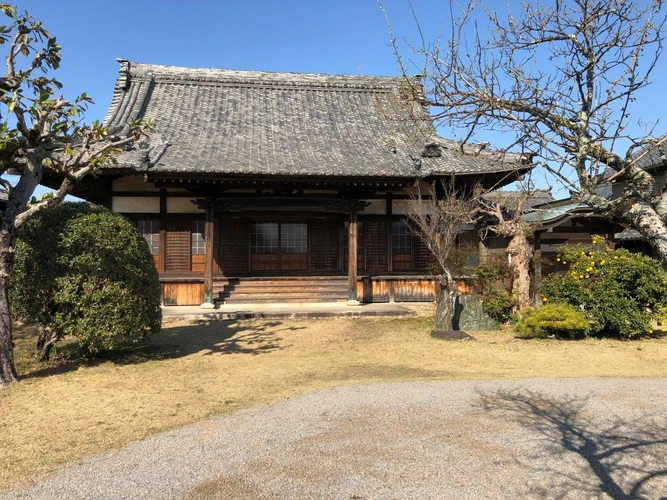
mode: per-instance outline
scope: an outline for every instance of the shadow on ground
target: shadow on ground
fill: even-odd
[[[538,498],[576,498],[571,495],[576,492],[577,498],[610,498],[616,500],[667,499],[667,426],[664,415],[647,414],[637,419],[626,419],[616,416],[606,405],[602,411],[591,408],[588,398],[576,398],[558,399],[536,392],[519,389],[480,394],[482,409],[501,415],[540,436],[546,442],[540,448],[539,456],[529,457],[537,472],[546,473],[546,477],[555,478],[552,484],[531,485],[532,491]],[[579,462],[583,466],[582,473],[572,473],[557,469],[557,464],[568,458]]]
[[[72,346],[62,346],[60,355],[47,364],[32,363],[21,371],[23,378],[39,378],[74,371],[83,366],[95,366],[109,361],[120,365],[136,364],[154,360],[179,358],[198,353],[206,355],[259,355],[287,348],[283,336],[286,332],[295,331],[306,327],[286,326],[280,321],[242,320],[244,321],[216,321],[193,323],[165,328],[148,343],[123,347],[111,352],[103,352],[94,358],[85,358],[77,357]],[[23,333],[21,340],[27,344],[26,351],[36,344],[36,338],[32,341],[30,333]]]

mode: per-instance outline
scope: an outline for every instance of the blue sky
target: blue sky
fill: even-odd
[[[91,119],[102,118],[109,104],[118,68],[117,57],[140,62],[185,66],[256,70],[379,75],[395,75],[398,71],[393,54],[388,45],[389,36],[384,16],[375,0],[193,0],[187,2],[170,0],[26,0],[17,4],[43,22],[46,28],[57,37],[63,48],[63,61],[58,76],[65,86],[66,95],[71,97],[85,91],[97,101],[88,114]],[[387,0],[385,6],[398,28],[414,34],[414,28],[407,0]],[[417,0],[418,7],[425,15],[442,2]]]
[[[396,75],[399,71],[389,41],[389,35],[384,15],[374,0],[151,0],[24,0],[17,5],[42,21],[63,47],[63,62],[56,76],[64,85],[65,97],[72,98],[84,91],[96,101],[87,114],[88,121],[103,118],[109,105],[118,69],[117,57],[148,63],[233,69],[378,75]],[[654,85],[640,96],[633,109],[633,115],[651,123],[667,113],[667,100],[662,89],[667,78],[667,56],[662,59],[653,76]],[[448,0],[412,0],[427,41],[435,39],[439,29],[448,19]],[[383,0],[395,36],[417,42],[418,32],[407,0]],[[497,134],[491,137],[479,137],[499,147],[505,146],[502,135]],[[656,129],[657,134],[667,133],[666,121]]]

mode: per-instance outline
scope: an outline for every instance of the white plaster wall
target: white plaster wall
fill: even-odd
[[[112,180],[112,191],[158,191],[152,182],[145,182],[141,176],[129,176]]]
[[[409,204],[410,200],[392,200],[392,214],[397,215],[407,215],[409,212]],[[427,200],[426,207],[426,212],[429,216],[432,212],[430,203]]]
[[[193,198],[175,197],[171,198],[167,197],[167,213],[202,213],[206,211],[201,209],[200,209],[192,202]]]
[[[160,209],[160,202],[158,197],[134,197],[114,196],[112,199],[112,210],[119,213],[159,213]]]
[[[408,214],[409,210],[409,200],[392,200],[392,213],[395,215],[404,215]]]
[[[387,205],[386,200],[361,200],[371,204],[360,213],[364,214],[379,215],[386,215],[386,207]]]

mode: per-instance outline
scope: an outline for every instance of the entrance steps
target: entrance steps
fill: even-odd
[[[219,304],[268,303],[331,302],[346,301],[348,294],[347,277],[287,277],[249,278],[232,278],[222,282],[214,282],[213,293],[214,301]]]

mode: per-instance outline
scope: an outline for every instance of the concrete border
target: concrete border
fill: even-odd
[[[227,304],[217,305],[215,310],[210,310],[203,309],[199,306],[166,306],[162,307],[163,317],[163,322],[184,321],[202,321],[256,319],[293,319],[326,318],[391,317],[403,317],[421,315],[428,315],[433,306],[431,302],[423,303],[379,303],[350,306],[343,302],[337,303],[281,303],[259,304]]]

